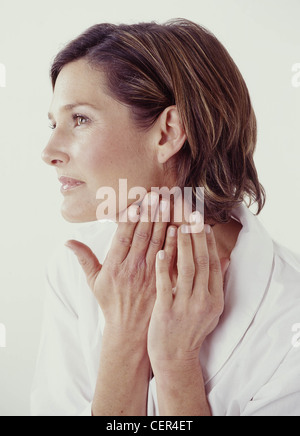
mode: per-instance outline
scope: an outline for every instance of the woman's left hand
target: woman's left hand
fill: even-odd
[[[219,259],[213,231],[211,227],[201,225],[202,231],[194,233],[183,233],[189,226],[181,226],[178,230],[178,235],[172,236],[171,228],[168,229],[164,251],[158,252],[156,260],[156,280],[157,296],[148,331],[148,351],[154,374],[158,371],[167,371],[175,365],[182,367],[199,362],[199,351],[205,339],[217,326],[224,307],[224,299],[223,282],[226,271],[229,265],[229,259]],[[174,294],[170,275],[177,250],[177,267],[178,273],[176,289]]]

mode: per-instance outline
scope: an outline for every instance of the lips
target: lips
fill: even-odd
[[[64,176],[63,176],[59,178],[59,180],[62,185],[61,190],[64,192],[69,191],[75,189],[84,184],[85,183],[81,181],[70,177]]]

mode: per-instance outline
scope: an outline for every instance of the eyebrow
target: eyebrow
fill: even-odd
[[[79,102],[77,103],[64,105],[61,109],[61,110],[66,111],[72,111],[74,108],[82,106],[87,106],[97,110],[98,108],[94,105],[89,103],[81,102],[83,103]],[[54,118],[52,113],[50,112],[49,111],[48,116],[49,119],[53,119]]]

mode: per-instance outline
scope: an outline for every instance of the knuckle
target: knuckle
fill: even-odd
[[[201,312],[202,316],[205,316],[211,319],[219,318],[223,312],[224,308],[224,304],[222,300],[220,299],[216,300],[207,295],[208,296],[204,297],[201,303]]]
[[[202,256],[198,256],[194,259],[196,267],[198,267],[200,269],[204,269],[208,268],[209,264],[209,257],[206,255],[200,255]]]
[[[162,238],[154,236],[153,236],[150,241],[150,245],[155,249],[157,249],[161,247],[163,242],[162,239]]]
[[[225,307],[224,295],[223,297],[223,295],[219,298],[218,298],[214,305],[216,311],[219,315],[220,317],[223,312]]]
[[[187,278],[193,277],[195,273],[195,267],[192,265],[182,265],[182,267],[180,269],[180,273],[182,277]]]
[[[135,232],[135,236],[137,239],[138,240],[145,242],[149,240],[150,238],[150,233],[146,231],[138,230]]]
[[[119,234],[118,239],[119,244],[125,247],[130,247],[132,241],[130,237],[122,236],[124,235],[120,235]]]
[[[218,317],[220,317],[222,314],[224,310],[224,304],[220,302],[221,303],[216,304],[214,308],[215,314]]]

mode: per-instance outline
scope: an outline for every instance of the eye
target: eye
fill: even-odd
[[[75,123],[75,127],[78,127],[84,124],[86,124],[89,120],[88,118],[82,115],[78,114],[74,114],[73,117],[73,119]]]
[[[56,126],[55,124],[49,124],[49,128],[53,130],[57,127]]]

